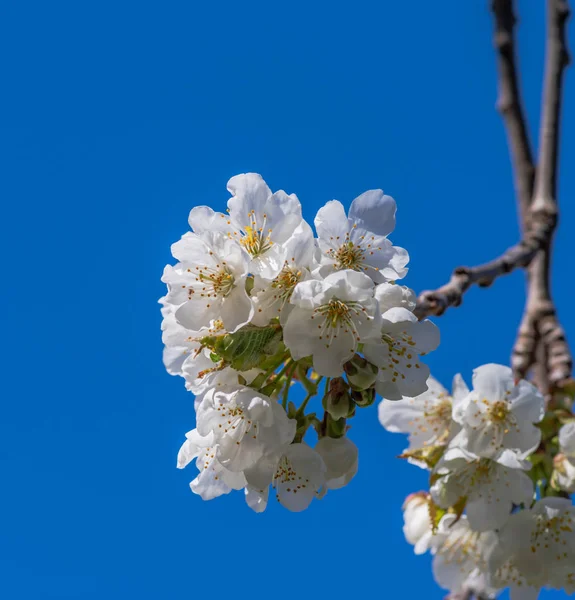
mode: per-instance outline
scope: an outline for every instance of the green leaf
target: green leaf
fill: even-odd
[[[238,371],[245,371],[261,366],[268,357],[275,354],[280,346],[282,337],[281,326],[275,324],[265,327],[256,327],[249,324],[232,334],[225,334],[217,336],[209,336],[202,339],[201,343]]]

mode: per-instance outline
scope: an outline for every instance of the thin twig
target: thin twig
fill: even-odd
[[[495,18],[494,44],[497,50],[498,84],[498,97],[497,106],[502,116],[505,126],[514,172],[514,181],[519,207],[520,223],[523,229],[528,218],[532,195],[535,172],[530,143],[519,90],[517,61],[515,49],[514,30],[516,20],[513,8],[513,0],[492,0],[491,9]]]
[[[523,240],[509,249],[499,257],[485,264],[474,267],[459,267],[455,269],[448,283],[433,291],[426,291],[419,295],[414,313],[420,319],[433,315],[438,316],[443,314],[448,307],[461,305],[464,293],[475,283],[481,287],[489,287],[497,277],[507,274],[516,269],[527,267],[547,240],[554,226],[554,219],[548,219],[546,213],[541,213],[533,220],[533,224]]]
[[[557,178],[559,166],[559,143],[563,74],[569,60],[565,38],[565,26],[570,12],[567,0],[547,0],[547,31],[545,75],[540,132],[540,145],[531,214],[545,213],[551,221],[556,222],[558,213],[557,194]],[[528,298],[519,334],[513,351],[512,364],[518,377],[524,377],[529,369],[536,362],[534,339],[539,338],[546,349],[540,355],[546,357],[549,384],[553,387],[558,387],[571,376],[572,359],[565,335],[557,317],[556,308],[551,296],[550,263],[554,225],[547,240],[531,264],[529,270]]]

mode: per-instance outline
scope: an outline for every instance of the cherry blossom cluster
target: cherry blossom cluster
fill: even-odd
[[[166,267],[162,279],[169,289],[162,299],[164,362],[169,373],[183,377],[187,389],[195,395],[196,427],[187,433],[176,462],[181,469],[193,461],[199,472],[190,485],[193,492],[208,500],[235,490],[243,490],[248,506],[259,513],[266,508],[271,487],[282,506],[298,512],[330,490],[346,486],[358,469],[358,447],[347,437],[348,421],[358,409],[373,404],[377,393],[392,401],[425,393],[430,369],[419,359],[439,345],[437,326],[414,317],[415,294],[395,282],[407,274],[408,253],[387,239],[395,226],[396,202],[380,190],[369,190],[353,200],[347,214],[340,201],[328,201],[318,212],[314,221],[316,236],[304,218],[298,197],[281,191],[273,193],[258,174],[241,174],[228,181],[229,198],[226,212],[217,212],[206,206],[194,207],[189,216],[190,231],[171,247],[177,263]],[[308,412],[309,399],[322,395],[321,411]],[[303,388],[305,396],[297,407],[290,391]]]
[[[563,589],[568,593],[575,593],[575,509],[567,493],[575,490],[575,424],[572,413],[559,405],[546,410],[544,397],[530,382],[514,380],[511,368],[488,363],[476,369],[473,375],[473,389],[469,390],[460,375],[455,376],[451,394],[430,376],[427,391],[418,396],[393,402],[384,399],[379,406],[379,421],[389,431],[409,434],[409,446],[401,456],[430,472],[430,490],[409,495],[404,505],[404,534],[418,555],[430,551],[433,555],[433,573],[438,584],[456,596],[472,593],[481,598],[494,598],[501,589],[510,587],[512,600],[529,600],[537,598],[541,588]]]

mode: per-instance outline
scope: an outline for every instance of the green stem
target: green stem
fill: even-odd
[[[281,375],[285,373],[286,377],[285,386],[282,399],[282,404],[283,408],[287,410],[288,397],[291,384],[295,370],[297,367],[297,362],[291,362],[282,370]]]
[[[301,365],[298,365],[297,370],[298,379],[301,383],[305,389],[307,393],[313,396],[317,393],[317,387],[315,383],[309,380],[306,374],[306,368]]]
[[[297,412],[298,415],[303,415],[306,407],[310,399],[317,394],[317,389],[319,385],[323,378],[323,376],[322,376],[318,378],[318,379],[314,384],[314,388],[315,388],[313,392],[309,392],[302,403]]]
[[[286,352],[268,371],[264,373],[263,380],[265,384],[270,376],[274,374],[277,368],[285,361],[287,366],[291,363],[291,359],[288,352]],[[278,379],[285,371],[285,365],[278,375]],[[264,387],[263,385],[260,387]]]

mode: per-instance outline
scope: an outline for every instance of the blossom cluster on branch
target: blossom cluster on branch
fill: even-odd
[[[502,588],[510,587],[512,600],[528,600],[537,597],[541,588],[563,589],[569,593],[575,592],[575,508],[566,493],[575,490],[575,422],[571,413],[561,406],[546,411],[544,398],[536,387],[524,380],[515,381],[511,369],[502,365],[488,364],[475,369],[473,376],[473,389],[469,390],[460,375],[455,376],[451,395],[430,376],[427,391],[419,396],[394,402],[383,400],[379,406],[379,421],[389,431],[409,434],[409,446],[402,456],[414,464],[430,471],[430,489],[408,496],[404,504],[404,533],[417,554],[432,551],[434,576],[438,584],[455,595],[470,593],[480,598],[494,598]]]
[[[164,358],[168,373],[184,377],[187,389],[195,394],[196,428],[189,432],[177,458],[180,469],[194,461],[199,472],[190,489],[206,500],[234,490],[243,490],[248,505],[257,512],[265,510],[272,487],[279,502],[291,511],[300,511],[328,491],[346,485],[357,471],[358,449],[347,437],[347,423],[357,409],[374,403],[376,392],[392,400],[425,392],[429,370],[419,357],[436,348],[440,338],[435,324],[414,317],[415,293],[395,283],[407,273],[408,253],[387,239],[395,226],[396,203],[380,190],[369,190],[351,202],[348,215],[340,201],[329,201],[318,212],[314,221],[317,238],[303,217],[299,199],[282,191],[273,193],[259,175],[251,173],[235,176],[227,183],[230,196],[225,214],[204,206],[193,208],[189,217],[190,231],[171,247],[178,264],[166,266],[162,280],[168,285],[168,294],[162,299]],[[323,390],[323,415],[307,412],[308,400]],[[307,394],[299,407],[290,398],[290,389],[298,382]],[[317,441],[314,446],[305,438],[308,431],[315,430]]]

